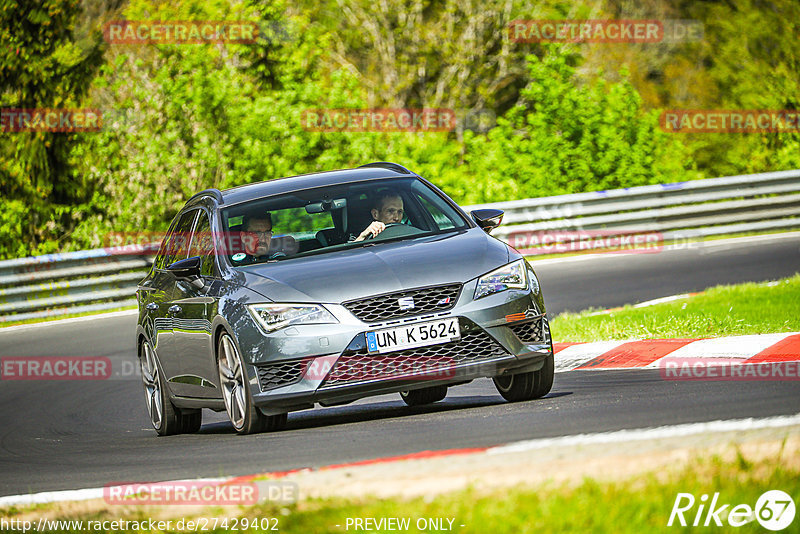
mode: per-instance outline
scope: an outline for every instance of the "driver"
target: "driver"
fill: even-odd
[[[374,220],[353,241],[361,241],[369,237],[374,237],[383,232],[388,224],[396,224],[401,222],[404,216],[403,201],[400,195],[396,191],[386,190],[380,193],[374,200],[373,208],[371,210],[371,214]]]

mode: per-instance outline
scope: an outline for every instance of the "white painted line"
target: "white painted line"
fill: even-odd
[[[691,295],[687,293],[682,294],[674,295],[653,299],[632,305],[633,308],[640,308],[647,307],[659,304],[671,302],[678,300],[689,298]]]
[[[735,336],[697,340],[677,349],[664,357],[651,363],[648,367],[658,367],[660,362],[664,359],[687,358],[723,358],[748,359],[787,337],[793,333],[780,333],[776,334],[766,334]]]
[[[522,441],[505,445],[489,448],[485,453],[491,455],[513,453],[548,448],[554,448],[579,445],[604,444],[688,436],[705,433],[736,432],[767,428],[777,428],[800,425],[800,414],[789,416],[780,416],[758,419],[718,420],[709,422],[674,425],[642,429],[624,430],[603,433],[585,434]]]
[[[630,307],[635,308],[641,308],[688,298],[693,295],[686,293],[684,294],[674,295],[662,297],[634,304]],[[588,313],[586,316],[591,316],[604,315],[625,309],[624,306]]]
[[[4,327],[0,327],[0,334],[8,332],[17,332],[17,331],[49,326],[57,326],[65,324],[75,323],[93,320],[100,320],[109,318],[133,315],[138,315],[138,309],[133,309],[129,310],[123,310],[112,312],[101,313],[78,317],[48,321]]]
[[[623,344],[629,342],[624,340],[618,341],[609,341],[585,343],[577,344],[566,348],[556,353],[554,357],[555,361],[555,372],[562,372],[569,371],[584,364],[598,356]]]
[[[734,244],[747,243],[758,241],[776,241],[782,239],[788,239],[800,237],[800,232],[795,231],[793,232],[787,232],[776,234],[771,234],[751,236],[745,236],[733,238],[709,240],[703,242],[703,246],[721,246]]]
[[[9,506],[41,504],[69,501],[81,501],[104,498],[104,492],[107,488],[86,488],[88,489],[56,491],[31,494],[0,497],[0,507]],[[215,483],[224,482],[234,477],[222,478],[184,479],[170,481],[156,482],[158,483],[150,482],[143,483],[149,485],[179,483],[180,482],[202,482]],[[117,486],[108,486],[109,489]]]
[[[25,495],[20,495],[0,497],[0,507],[11,506],[41,504],[63,501],[80,501],[103,498],[103,488],[91,488],[90,489],[72,490],[47,492]]]

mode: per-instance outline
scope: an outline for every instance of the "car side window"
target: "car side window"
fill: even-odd
[[[417,197],[433,219],[439,230],[453,229],[456,226],[452,219],[448,218],[439,208],[431,203],[428,199],[423,197],[418,194]]]
[[[213,238],[211,231],[210,222],[207,214],[201,211],[192,236],[190,253],[188,257],[193,257],[197,256],[201,257],[201,276],[216,276],[215,259],[215,252]]]
[[[187,258],[190,241],[190,233],[199,210],[193,210],[183,214],[175,225],[173,230],[168,236],[164,248],[164,257],[162,265],[158,268],[165,269],[175,262]]]
[[[452,207],[422,183],[418,182],[412,184],[412,190],[424,209],[432,219],[438,230],[443,231],[465,226],[464,220]]]
[[[160,270],[165,268],[165,264],[167,253],[170,237],[176,225],[177,220],[173,220],[172,224],[162,240],[159,250],[154,260],[153,264],[154,268]]]

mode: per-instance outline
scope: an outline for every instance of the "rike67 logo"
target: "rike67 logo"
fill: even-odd
[[[726,503],[720,502],[720,494],[715,492],[709,502],[709,495],[703,494],[698,501],[692,493],[678,493],[672,508],[667,525],[702,527],[717,526],[739,527],[756,520],[763,528],[773,531],[781,531],[793,523],[796,511],[795,504],[791,496],[780,490],[768,490],[760,496],[753,507],[748,504],[733,505]]]

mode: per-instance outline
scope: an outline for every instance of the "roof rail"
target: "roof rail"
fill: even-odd
[[[201,191],[192,196],[187,202],[192,200],[201,196],[208,195],[212,196],[221,203],[223,202],[223,198],[222,194],[220,190],[215,188],[210,188]]]
[[[415,174],[406,168],[398,164],[390,162],[374,162],[362,165],[358,168],[383,168],[395,171],[404,174]]]

